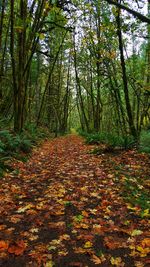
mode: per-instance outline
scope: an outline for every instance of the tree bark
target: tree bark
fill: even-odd
[[[89,130],[89,126],[87,118],[85,111],[85,109],[82,96],[81,89],[80,80],[78,75],[77,64],[76,50],[75,45],[75,32],[74,34],[74,38],[73,42],[74,48],[74,61],[75,73],[76,81],[77,95],[78,99],[79,97],[79,102],[81,110],[81,111],[83,118],[87,133],[88,131],[89,133],[90,128]]]
[[[2,50],[2,41],[3,25],[4,20],[5,8],[5,0],[2,1],[2,2],[0,18],[0,50],[1,52]],[[2,89],[1,85],[3,72],[3,56],[2,51],[0,54],[0,99],[1,101],[3,97],[2,93]]]
[[[121,26],[120,14],[120,10],[119,9],[116,16],[117,28],[117,32],[119,44],[120,58],[121,62],[122,74],[123,85],[125,98],[125,101],[127,113],[129,126],[130,132],[131,134],[134,138],[136,140],[138,139],[138,135],[135,127],[134,124],[132,113],[132,112],[129,95],[128,83],[127,79],[126,68],[124,56],[123,45],[122,35]]]

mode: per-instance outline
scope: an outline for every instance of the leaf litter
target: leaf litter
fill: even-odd
[[[111,266],[125,266],[148,267],[150,263],[149,258],[150,254],[149,209],[149,201],[145,198],[149,193],[149,179],[150,175],[149,168],[150,158],[145,154],[139,154],[135,150],[123,151],[116,155],[111,154],[92,155],[89,151],[95,148],[85,144],[83,139],[76,135],[69,135],[65,137],[60,137],[51,141],[45,141],[41,147],[34,149],[30,160],[26,163],[14,162],[12,166],[20,171],[7,174],[0,180],[0,198],[1,202],[0,211],[1,215],[0,220],[0,266],[8,267],[17,266],[27,267],[33,266],[37,267],[66,266],[77,266],[81,267],[100,266],[104,267]]]

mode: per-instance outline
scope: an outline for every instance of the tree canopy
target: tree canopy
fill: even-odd
[[[53,132],[67,132],[71,127],[80,128],[84,131],[103,131],[112,131],[122,135],[131,135],[137,140],[142,129],[150,125],[149,101],[150,91],[149,83],[150,77],[150,42],[149,36],[150,32],[149,19],[150,1],[117,1],[105,0],[83,1],[79,0],[69,1],[28,0],[12,1],[2,0],[0,6],[0,101],[1,121],[14,128],[15,132],[21,132],[28,124],[43,125]]]

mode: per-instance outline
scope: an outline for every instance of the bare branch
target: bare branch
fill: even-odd
[[[121,9],[125,10],[131,14],[135,17],[142,21],[143,22],[150,24],[150,18],[147,17],[136,11],[131,9],[128,7],[116,2],[112,0],[106,0],[108,3],[116,6]]]

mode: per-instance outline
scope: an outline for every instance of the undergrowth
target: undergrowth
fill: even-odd
[[[105,144],[114,148],[118,147],[124,149],[128,149],[133,148],[136,144],[136,143],[131,135],[121,136],[115,135],[117,134],[101,132],[102,133],[88,133],[80,131],[79,130],[79,134],[85,138],[85,142],[88,144],[97,144],[97,145],[101,144]],[[150,131],[142,131],[140,137],[139,148],[139,152],[141,152],[150,153]]]
[[[133,205],[133,206],[137,206],[141,208],[141,212],[140,213],[141,217],[146,217],[150,216],[146,213],[149,211],[150,207],[149,192],[143,184],[143,182],[146,182],[146,179],[145,181],[141,181],[141,179],[136,177],[126,177],[126,179],[124,185],[123,195],[126,201],[127,201]]]
[[[128,149],[134,146],[135,144],[135,142],[132,136],[119,136],[115,134],[107,133],[104,132],[100,133],[90,133],[80,132],[79,134],[83,136],[84,137],[87,144],[105,144],[114,148],[117,147],[124,149]]]
[[[140,217],[143,218],[148,217],[149,212],[150,208],[149,193],[146,187],[145,188],[145,183],[148,183],[149,179],[147,180],[142,180],[138,177],[134,177],[126,176],[125,183],[124,181],[123,188],[123,195],[124,199],[136,208],[136,207],[140,207]],[[133,148],[135,144],[134,140],[132,136],[118,136],[114,134],[106,133],[90,133],[80,132],[80,136],[81,135],[85,138],[85,142],[88,144],[94,144],[98,145],[101,144],[105,144],[107,148],[114,148],[118,147],[124,149],[128,149]],[[140,136],[139,151],[142,152],[150,153],[150,131],[143,131]],[[91,154],[101,154],[102,151],[101,146],[97,146],[92,150]],[[116,167],[119,168],[119,166]]]
[[[141,152],[150,153],[150,130],[148,131],[142,131],[140,139],[140,144],[139,149]]]
[[[41,128],[37,128],[33,125],[27,125],[25,130],[20,134],[15,134],[12,130],[4,129],[5,130],[0,129],[0,176],[2,176],[4,171],[10,169],[8,162],[13,158],[19,159],[25,161],[27,160],[28,156],[32,149],[34,145],[38,144],[39,142],[47,137],[49,137],[49,133],[47,129]]]

